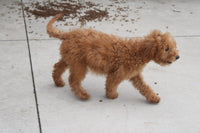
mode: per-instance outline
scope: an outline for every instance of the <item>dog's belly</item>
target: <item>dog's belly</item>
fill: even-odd
[[[108,74],[104,71],[106,70],[97,69],[91,68],[93,67],[88,67],[88,68],[91,72],[96,74],[99,75],[106,75]]]
[[[85,53],[86,57],[85,55],[85,60],[87,64],[88,68],[90,68],[93,72],[101,74],[105,74],[109,71],[113,61],[112,60],[112,55],[109,53],[112,53],[108,50],[106,50],[103,48],[99,49],[87,50],[87,53]]]
[[[105,61],[100,60],[102,61],[100,62],[89,62],[87,65],[89,69],[93,72],[97,74],[107,74],[109,70],[109,64]]]

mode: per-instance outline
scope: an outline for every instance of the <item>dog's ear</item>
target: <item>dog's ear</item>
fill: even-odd
[[[163,33],[159,30],[153,30],[151,33],[151,35],[155,37],[156,36],[161,36],[162,34]]]
[[[161,41],[162,39],[162,35],[163,35],[161,31],[159,30],[153,30],[149,35],[148,37],[156,40],[157,41]]]
[[[153,39],[154,37],[157,41],[161,41],[162,39],[163,34],[162,33],[160,30],[154,30],[154,32],[153,30],[151,34],[153,35]]]
[[[150,34],[145,37],[143,41],[143,45],[144,49],[143,50],[143,54],[144,58],[154,57],[155,54],[157,50],[160,46],[162,39],[162,32],[158,30],[153,30]]]
[[[167,32],[163,34],[162,37],[163,41],[164,41],[170,38],[170,36],[171,36],[169,32]]]

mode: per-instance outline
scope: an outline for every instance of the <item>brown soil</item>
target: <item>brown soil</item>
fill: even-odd
[[[108,13],[106,9],[105,10],[101,10],[97,8],[93,8],[94,7],[99,7],[99,4],[96,4],[91,2],[79,3],[75,1],[71,0],[65,1],[67,0],[63,0],[60,2],[55,1],[53,2],[36,2],[31,3],[31,6],[26,6],[25,4],[21,4],[24,6],[24,9],[29,17],[31,17],[31,14],[35,16],[36,18],[37,19],[43,17],[41,18],[46,18],[51,16],[55,16],[57,14],[62,13],[63,17],[59,19],[62,21],[64,21],[69,18],[75,19],[73,18],[78,18],[78,21],[82,24],[87,22],[88,21],[92,21],[96,19],[100,21],[104,18],[107,17],[108,17]],[[84,9],[85,11],[83,15],[81,15],[81,14]],[[92,7],[93,9],[91,9]]]
[[[41,18],[46,18],[51,16],[55,16],[56,14],[63,13],[63,17],[59,19],[61,20],[59,21],[65,21],[65,25],[73,25],[74,24],[69,24],[70,22],[71,21],[66,22],[66,18],[67,19],[76,19],[76,25],[78,24],[83,25],[90,21],[94,21],[95,22],[105,20],[105,21],[109,21],[112,23],[117,20],[119,20],[125,22],[130,22],[134,23],[134,19],[128,19],[129,11],[131,11],[131,9],[127,6],[122,6],[121,4],[126,2],[122,0],[109,0],[113,3],[111,4],[106,6],[104,5],[105,9],[102,9],[103,5],[104,4],[98,4],[91,2],[86,2],[70,0],[59,0],[61,1],[53,0],[55,1],[34,2],[34,1],[30,3],[20,3],[19,5],[23,6],[27,16],[29,18],[33,15],[34,15],[36,19]],[[115,12],[113,16],[108,13],[114,11]]]

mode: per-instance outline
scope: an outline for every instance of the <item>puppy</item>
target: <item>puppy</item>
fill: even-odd
[[[147,63],[153,61],[163,66],[170,64],[179,58],[175,40],[171,37],[169,33],[164,34],[157,30],[152,31],[150,34],[142,38],[130,39],[125,39],[113,35],[109,35],[101,32],[90,29],[76,29],[69,32],[64,32],[53,27],[53,23],[63,15],[59,13],[50,20],[47,26],[47,32],[50,37],[54,37],[63,40],[60,49],[61,59],[54,65],[54,69],[52,75],[54,81],[57,86],[64,86],[65,84],[61,76],[65,71],[68,67],[70,72],[69,81],[70,86],[72,91],[81,99],[87,99],[91,96],[84,89],[81,85],[81,81],[85,78],[85,76],[89,69],[94,72],[98,74],[102,74],[107,76],[105,87],[106,91],[106,97],[113,99],[118,97],[117,88],[120,83],[124,80],[128,79],[133,85],[149,102],[156,103],[160,102],[160,97],[156,95],[149,85],[147,85],[143,79],[142,72]]]

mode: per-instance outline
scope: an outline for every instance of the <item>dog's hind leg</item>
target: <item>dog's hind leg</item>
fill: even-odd
[[[87,66],[83,64],[79,63],[78,64],[72,65],[70,63],[70,70],[69,83],[71,87],[71,90],[75,92],[75,95],[81,99],[86,100],[90,98],[90,96],[86,91],[81,85],[81,81],[84,79],[87,72]]]
[[[62,59],[54,65],[54,69],[52,75],[54,81],[56,85],[57,86],[62,87],[66,84],[65,83],[62,78],[62,74],[64,73],[68,66],[66,62],[65,63]]]
[[[145,83],[141,74],[140,74],[136,76],[130,79],[130,80],[134,86],[138,89],[143,96],[145,96],[148,101],[154,103],[159,103],[160,99],[160,97],[155,94],[153,90],[152,90],[150,86],[149,86]]]

